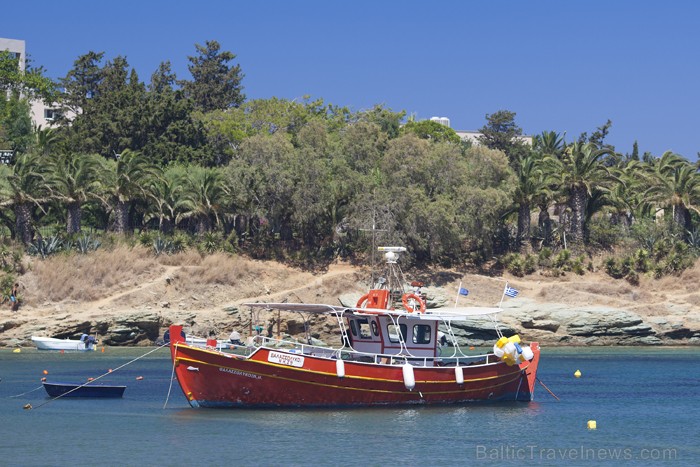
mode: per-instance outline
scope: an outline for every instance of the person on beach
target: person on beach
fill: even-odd
[[[19,284],[15,283],[11,290],[9,300],[10,298],[10,307],[12,311],[17,311],[19,306],[18,296],[18,292]]]

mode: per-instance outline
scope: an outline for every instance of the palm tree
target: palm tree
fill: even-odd
[[[670,207],[673,211],[673,221],[687,231],[692,231],[690,210],[700,213],[700,177],[695,166],[677,154],[667,151],[652,168],[649,178],[651,186],[645,191],[645,195],[652,201],[657,203],[661,207]]]
[[[47,180],[48,186],[53,194],[54,198],[65,204],[67,210],[66,229],[67,234],[78,233],[81,229],[82,207],[84,203],[98,198],[102,187],[101,176],[103,168],[102,159],[99,155],[75,154],[75,155],[64,153],[49,157],[47,164],[48,176]]]
[[[153,180],[161,175],[161,169],[149,161],[139,152],[126,149],[114,162],[110,162],[110,170],[106,174],[105,185],[110,204],[114,212],[114,218],[113,231],[120,233],[126,233],[132,229],[129,216],[133,205],[136,201],[150,199],[152,195]]]
[[[212,219],[217,226],[230,198],[230,193],[223,181],[223,174],[220,170],[213,168],[191,167],[181,184],[182,192],[175,206],[179,211],[177,222],[184,219],[192,219],[196,224],[196,230],[199,235],[212,230]]]
[[[551,187],[551,177],[546,171],[548,167],[542,163],[539,165],[541,181],[539,183],[542,185],[540,193],[535,197],[534,201],[539,208],[538,225],[543,237],[543,244],[548,245],[551,243],[553,228],[549,212],[549,208],[556,200],[555,188]],[[554,131],[543,132],[539,135],[536,135],[533,142],[533,148],[541,160],[547,157],[561,158],[566,146],[563,136]],[[550,183],[546,183],[549,179]]]
[[[533,142],[533,148],[542,155],[559,156],[563,153],[566,147],[563,136],[553,131],[545,132],[544,130],[540,135],[536,135]]]
[[[530,221],[531,207],[542,195],[547,186],[541,167],[542,161],[536,153],[532,152],[519,158],[515,170],[517,179],[514,196],[518,211],[517,240],[518,248],[521,249],[530,242]]]
[[[594,188],[613,178],[609,169],[601,163],[601,158],[612,153],[610,148],[598,149],[594,144],[575,142],[568,147],[560,157],[552,156],[545,157],[544,162],[546,172],[550,175],[552,182],[566,195],[571,212],[571,239],[574,244],[582,244],[584,240],[584,234],[586,218],[586,205]]]
[[[40,207],[49,200],[50,194],[47,189],[45,165],[38,154],[26,153],[18,156],[6,180],[0,188],[0,206],[5,207],[12,206],[15,218],[15,228],[11,230],[14,237],[26,244],[32,243],[34,235],[34,227],[32,223],[32,210],[34,206]]]
[[[181,191],[180,180],[185,177],[181,172],[182,166],[173,166],[165,171],[163,176],[154,180],[152,188],[153,203],[148,205],[144,220],[145,223],[153,219],[157,219],[159,231],[163,233],[171,233],[175,227],[177,198]]]

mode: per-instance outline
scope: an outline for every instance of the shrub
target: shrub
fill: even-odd
[[[57,253],[63,249],[63,240],[57,235],[53,235],[44,240],[43,236],[39,238],[27,247],[27,254],[34,256],[41,256],[43,259]]]
[[[75,243],[75,250],[82,254],[87,254],[88,252],[97,250],[101,246],[101,242],[97,239],[93,239],[91,235],[85,234],[79,237]]]

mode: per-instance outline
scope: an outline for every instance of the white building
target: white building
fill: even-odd
[[[32,100],[30,103],[31,118],[35,126],[45,128],[53,126],[59,111],[59,107],[55,105],[49,105],[39,100]],[[24,71],[26,67],[26,48],[25,41],[12,39],[0,38],[0,51],[8,51],[15,54],[18,60],[20,70]]]
[[[450,123],[450,119],[446,117],[431,117],[430,120],[441,124],[448,127],[451,127]]]

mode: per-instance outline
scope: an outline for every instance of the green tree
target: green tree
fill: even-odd
[[[220,50],[220,44],[216,41],[206,41],[204,46],[195,44],[198,55],[188,57],[189,63],[188,68],[192,76],[192,81],[182,81],[181,85],[186,95],[193,100],[196,109],[205,112],[216,110],[223,110],[233,107],[238,107],[245,101],[245,96],[242,92],[243,88],[241,83],[243,76],[240,65],[229,66],[229,62],[233,61],[236,57],[233,53]]]
[[[542,163],[542,158],[534,151],[519,159],[515,169],[516,180],[514,194],[514,198],[518,214],[516,242],[520,250],[530,244],[530,218],[532,206],[544,197],[548,187],[541,167]]]
[[[177,216],[177,204],[182,188],[181,181],[186,178],[186,167],[179,165],[170,165],[165,169],[162,177],[153,178],[151,193],[154,200],[147,205],[144,221],[145,224],[154,219],[157,221],[159,231],[166,234],[172,233],[176,224]]]
[[[403,134],[412,133],[422,139],[426,139],[435,142],[449,142],[454,144],[458,144],[462,141],[455,131],[451,128],[431,120],[425,120],[417,122],[409,121],[401,128],[400,133]]]
[[[127,150],[123,151],[117,160],[109,160],[107,170],[105,174],[105,189],[108,203],[114,213],[113,230],[119,233],[125,233],[132,230],[130,219],[131,210],[138,201],[146,202],[152,198],[153,180],[161,175],[161,171],[159,167],[153,164],[140,153],[136,151]]]
[[[31,117],[29,101],[25,98],[21,98],[15,95],[12,95],[5,100],[0,96],[0,148],[5,149],[13,149],[17,154],[25,153],[30,149],[35,140],[33,123]]]
[[[102,182],[101,177],[104,167],[102,158],[97,155],[75,154],[61,153],[50,156],[46,161],[47,179],[47,185],[51,192],[54,199],[66,208],[66,233],[71,234],[80,232],[81,228],[82,210],[83,205],[90,201],[99,199],[102,191]]]
[[[56,98],[56,92],[55,85],[52,80],[44,76],[44,71],[43,67],[33,67],[30,59],[25,60],[24,67],[19,63],[19,59],[11,52],[5,50],[0,52],[0,99],[9,95],[17,97],[23,96],[29,99],[36,99],[51,102]]]
[[[59,80],[64,91],[61,100],[66,109],[79,116],[84,113],[90,111],[90,104],[100,91],[100,84],[103,78],[103,71],[101,65],[104,56],[104,52],[97,52],[91,51],[78,57],[73,64],[73,68],[69,71],[65,77]]]
[[[543,179],[541,182],[542,186],[541,192],[536,196],[535,201],[539,209],[538,220],[538,227],[544,245],[550,245],[552,238],[553,226],[549,211],[550,206],[556,201],[556,187],[551,186],[548,182],[552,177],[545,172],[546,166],[539,164],[540,173]],[[541,160],[548,156],[560,159],[566,148],[566,144],[562,135],[554,131],[544,131],[533,138],[533,148],[539,159]]]
[[[491,149],[496,149],[505,153],[511,164],[514,164],[521,155],[527,152],[526,145],[522,139],[523,131],[515,122],[516,113],[506,110],[500,110],[492,114],[486,114],[487,124],[478,131],[483,134],[478,138],[482,144]]]
[[[568,199],[568,205],[571,210],[571,236],[572,242],[578,245],[583,245],[584,237],[587,203],[593,192],[594,188],[601,186],[613,177],[610,171],[601,161],[605,156],[612,154],[609,148],[598,149],[595,145],[588,143],[583,144],[576,142],[568,147],[561,157],[551,156],[546,156],[543,162],[545,172],[552,178],[550,178]]]
[[[648,179],[651,186],[644,192],[647,197],[661,208],[672,208],[674,222],[686,231],[692,231],[691,217],[690,212],[700,213],[700,177],[695,166],[680,156],[668,150],[651,169]]]
[[[15,159],[11,172],[7,174],[6,182],[0,185],[0,207],[12,207],[14,215],[14,226],[8,225],[14,237],[26,244],[31,243],[34,237],[33,208],[38,207],[43,210],[43,205],[51,198],[47,188],[47,180],[44,162],[41,157],[34,153],[22,154]],[[8,221],[9,217],[3,215],[3,220]]]
[[[181,181],[181,191],[174,207],[178,211],[177,222],[188,219],[194,222],[196,232],[201,235],[212,230],[213,225],[220,225],[222,217],[228,210],[230,198],[228,188],[225,184],[221,169],[192,166],[188,170],[185,176]]]

